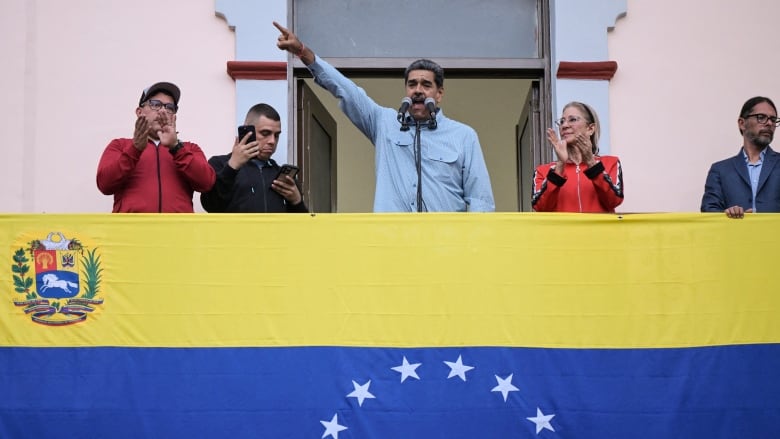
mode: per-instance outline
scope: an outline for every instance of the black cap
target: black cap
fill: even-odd
[[[178,104],[180,96],[180,91],[178,87],[172,83],[166,82],[159,82],[150,86],[143,90],[139,102],[139,106],[141,105],[151,97],[160,92],[165,92],[163,93],[170,95],[173,99],[174,103],[178,108]]]

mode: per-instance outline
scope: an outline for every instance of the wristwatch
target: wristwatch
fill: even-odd
[[[171,155],[175,155],[181,148],[182,150],[183,145],[181,141],[177,141],[176,145],[169,148],[169,151]]]

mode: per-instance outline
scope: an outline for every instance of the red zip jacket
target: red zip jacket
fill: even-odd
[[[215,172],[208,163],[202,150],[195,143],[183,142],[183,147],[176,152],[174,157],[166,147],[157,147],[151,140],[143,152],[134,147],[132,138],[113,139],[106,148],[99,162],[96,179],[99,190],[106,195],[114,195],[113,212],[136,213],[151,213],[155,212],[176,213],[190,213],[194,212],[192,200],[194,191],[205,192],[211,189],[215,181]]]
[[[532,205],[534,210],[540,212],[589,212],[614,213],[616,207],[620,205],[624,199],[622,169],[619,159],[614,156],[597,156],[597,163],[589,169],[584,163],[578,165],[569,162],[565,163],[563,176],[558,175],[554,169],[555,162],[541,165],[536,168],[534,175],[534,183],[532,197]]]

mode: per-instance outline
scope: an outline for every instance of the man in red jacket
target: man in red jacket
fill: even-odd
[[[114,196],[113,212],[134,213],[168,212],[179,213],[193,213],[193,191],[205,192],[211,189],[215,181],[215,173],[199,146],[193,143],[180,141],[176,128],[176,120],[180,91],[176,85],[166,82],[158,82],[143,90],[136,112],[137,117],[133,138],[121,138],[112,140],[105,149],[99,163],[97,173],[97,185],[102,194]]]

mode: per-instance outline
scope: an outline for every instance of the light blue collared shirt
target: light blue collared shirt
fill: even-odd
[[[752,192],[752,209],[754,213],[757,212],[756,205],[756,201],[757,189],[763,163],[766,153],[766,148],[760,152],[759,159],[756,163],[750,163],[747,155],[743,147],[742,153],[746,163],[750,181]]]
[[[322,59],[316,56],[315,62],[308,66],[317,83],[339,99],[339,107],[353,123],[375,146],[376,187],[374,205],[374,212],[416,212],[417,176],[414,155],[415,129],[414,124],[409,131],[400,131],[396,110],[379,106],[363,90]],[[438,212],[451,212],[472,211],[491,212],[496,209],[489,177],[476,132],[469,126],[448,118],[440,110],[437,114],[438,127],[434,131],[425,127],[421,129],[423,211]]]

